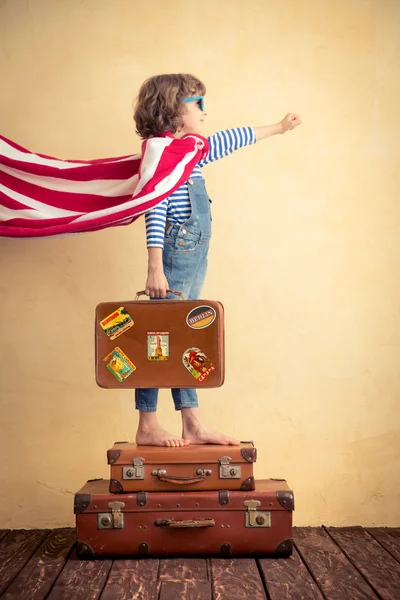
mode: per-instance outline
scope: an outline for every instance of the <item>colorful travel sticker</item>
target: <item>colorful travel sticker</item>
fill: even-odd
[[[116,347],[111,353],[106,356],[103,360],[106,364],[106,366],[120,383],[123,381],[132,373],[136,370],[136,366],[132,362],[120,348]]]
[[[147,348],[148,360],[153,361],[164,361],[168,360],[169,356],[169,332],[147,332]]]
[[[113,312],[100,322],[101,326],[107,335],[113,340],[123,333],[128,329],[134,325],[134,322],[124,307],[120,307]]]
[[[212,371],[216,370],[216,368],[212,363],[208,357],[198,348],[192,347],[185,351],[182,357],[182,361],[184,365],[197,381],[200,382],[204,381]]]
[[[204,305],[203,306],[199,306],[191,310],[188,314],[186,320],[188,326],[194,329],[200,329],[208,327],[215,320],[216,316],[216,312],[213,307],[208,306]]]

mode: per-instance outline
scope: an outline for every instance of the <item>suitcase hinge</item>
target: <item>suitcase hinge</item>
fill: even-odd
[[[256,500],[249,500],[244,502],[244,506],[248,509],[245,513],[245,525],[247,528],[254,527],[271,527],[271,513],[268,511],[259,511],[255,510],[261,505],[260,501]]]
[[[220,464],[219,473],[219,478],[230,479],[237,479],[241,478],[241,465],[230,465],[231,458],[227,456],[223,456],[218,459]]]
[[[138,457],[132,460],[133,467],[123,467],[123,479],[136,480],[144,480],[144,468],[143,464],[145,459],[141,457]]]
[[[201,475],[205,477],[208,476],[212,475],[212,470],[210,469],[198,469],[196,472],[197,475]]]
[[[108,502],[108,507],[111,508],[112,513],[99,513],[97,521],[98,529],[124,529],[124,516],[120,509],[125,508],[125,503],[116,501]]]

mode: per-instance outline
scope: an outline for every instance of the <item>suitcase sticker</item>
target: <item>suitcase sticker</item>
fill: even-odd
[[[216,368],[208,357],[198,348],[193,347],[187,349],[184,353],[182,359],[183,364],[198,382],[201,382],[205,380],[211,372],[215,370]]]
[[[153,361],[163,361],[168,360],[169,356],[169,332],[147,332],[147,346],[148,360]]]
[[[202,329],[207,327],[213,323],[216,317],[216,311],[211,306],[203,305],[191,310],[188,314],[186,320],[187,325],[193,329]]]
[[[136,366],[133,363],[119,347],[117,347],[103,359],[107,367],[118,381],[121,382],[125,380],[126,378],[136,370]]]
[[[113,340],[123,333],[127,330],[134,325],[134,322],[124,307],[119,307],[100,322],[102,328],[110,339]]]

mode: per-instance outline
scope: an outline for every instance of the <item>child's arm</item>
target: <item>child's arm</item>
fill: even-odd
[[[168,282],[164,273],[162,256],[163,254],[163,248],[159,247],[148,247],[148,272],[145,291],[151,298],[165,298],[167,294]]]
[[[146,240],[148,252],[148,271],[145,289],[147,295],[153,298],[165,298],[167,294],[168,282],[164,274],[162,254],[163,256],[164,237],[166,222],[166,218],[168,203],[168,199],[165,199],[157,206],[145,214],[146,232]]]
[[[278,123],[261,127],[242,127],[220,131],[213,135],[208,137],[209,149],[207,156],[198,163],[201,168],[210,163],[227,156],[240,148],[256,143],[256,142],[276,134],[281,134],[298,126],[301,122],[300,116],[295,113],[289,113]]]
[[[261,127],[255,127],[254,130],[256,137],[257,141],[270,137],[277,134],[282,134],[288,131],[293,129],[302,123],[299,115],[295,113],[288,113],[281,121],[275,124]]]

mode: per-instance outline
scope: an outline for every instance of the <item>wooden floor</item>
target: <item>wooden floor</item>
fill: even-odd
[[[289,559],[177,559],[107,560],[80,561],[75,555],[75,529],[37,530],[0,530],[0,598],[19,600],[128,600],[266,600],[307,599],[350,600],[369,599],[400,600],[400,529],[332,528],[294,528],[294,553]]]

